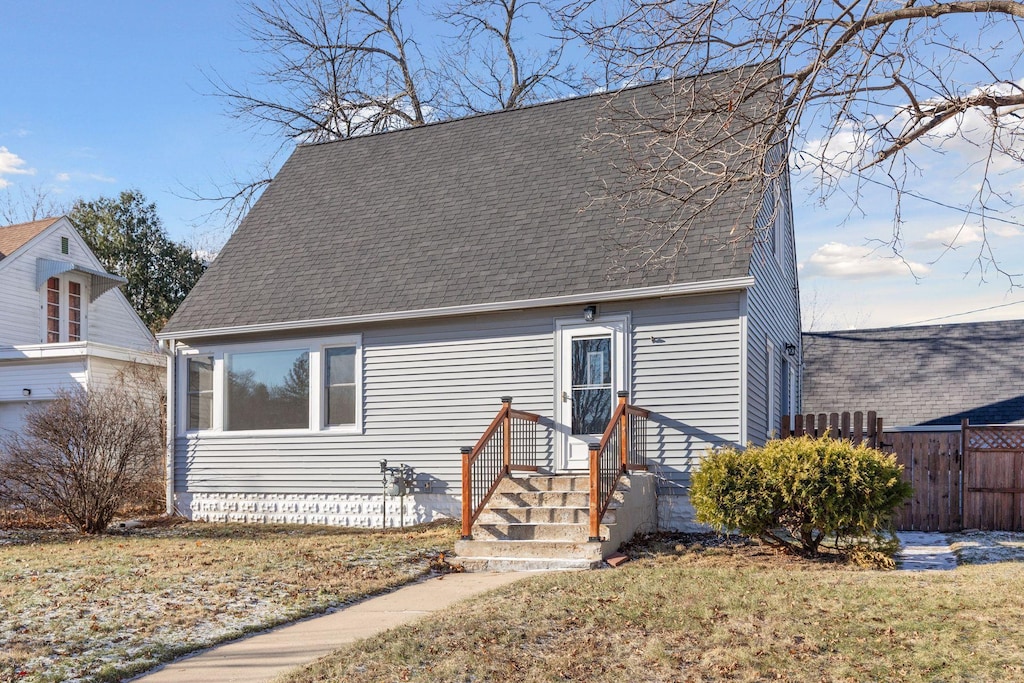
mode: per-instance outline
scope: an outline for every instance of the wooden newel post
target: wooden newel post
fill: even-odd
[[[501,398],[503,415],[502,425],[503,439],[503,461],[504,471],[507,475],[510,471],[511,459],[511,417],[510,412],[512,400],[512,396],[504,396]]]
[[[629,444],[628,435],[628,417],[624,408],[629,394],[626,390],[617,392],[618,399],[618,403],[621,409],[619,430],[620,428],[620,454],[621,470],[626,473],[628,464],[628,448]]]
[[[461,536],[463,540],[472,540],[472,497],[471,464],[470,459],[473,448],[469,446],[460,448],[462,460],[462,532]]]
[[[599,499],[599,479],[600,475],[599,460],[599,451],[600,445],[596,443],[592,443],[588,445],[589,451],[589,487],[590,491],[589,498],[589,541],[600,541],[600,520],[598,511],[600,502]]]

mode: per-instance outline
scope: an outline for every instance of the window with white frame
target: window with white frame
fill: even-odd
[[[45,331],[44,338],[46,343],[56,343],[81,341],[84,337],[84,319],[83,286],[81,282],[69,278],[49,277],[45,283],[44,324]]]
[[[213,424],[213,356],[193,356],[186,359],[186,390],[187,418],[186,429],[191,430],[210,429]]]
[[[357,335],[324,339],[233,345],[216,348],[203,348],[183,357],[184,369],[182,411],[182,431],[227,432],[233,433],[279,430],[317,430],[356,431],[360,430],[361,338]]]

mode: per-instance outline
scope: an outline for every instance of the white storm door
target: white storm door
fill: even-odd
[[[616,402],[616,393],[626,388],[626,319],[620,318],[609,322],[578,324],[562,323],[558,329],[558,380],[556,384],[556,417],[560,446],[556,464],[557,471],[586,471],[589,466],[588,444],[599,440],[607,425]]]

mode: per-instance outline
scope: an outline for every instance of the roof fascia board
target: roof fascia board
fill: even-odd
[[[691,294],[713,293],[748,289],[756,283],[753,276],[701,282],[694,282],[550,297],[534,299],[463,305],[419,310],[364,314],[329,318],[179,331],[157,334],[157,339],[171,339],[180,340],[231,335],[306,329],[319,327],[409,320],[510,311],[567,305],[666,297]]]

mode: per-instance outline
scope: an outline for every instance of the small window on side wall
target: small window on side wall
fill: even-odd
[[[211,356],[189,357],[187,363],[187,379],[188,409],[187,430],[211,429],[213,421],[213,360]]]
[[[356,370],[355,366],[356,354],[355,347],[345,346],[324,349],[324,385],[325,407],[325,426],[331,427],[356,425]]]

